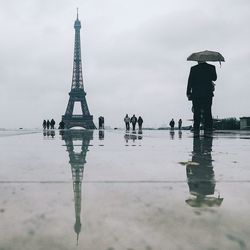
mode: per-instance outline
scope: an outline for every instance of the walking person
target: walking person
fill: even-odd
[[[173,129],[174,131],[175,122],[173,118],[172,119],[169,124],[172,131]]]
[[[124,119],[125,124],[127,132],[128,131],[130,130],[130,119],[128,115],[127,113]]]
[[[51,121],[47,120],[46,125],[47,129],[51,128],[50,127],[50,122]]]
[[[143,130],[142,129],[143,120],[141,116],[140,117],[139,115],[138,120],[139,131]]]
[[[52,118],[51,122],[50,120],[50,125],[51,129],[54,129],[55,123],[54,119]]]
[[[181,130],[182,128],[182,119],[179,119],[178,124],[178,129]]]
[[[194,123],[193,128],[194,126],[194,134],[198,136],[200,132],[201,114],[203,110],[204,124],[204,133],[210,133],[213,127],[212,120],[212,111],[211,111],[214,88],[214,83],[212,82],[217,80],[216,69],[214,65],[209,64],[204,61],[198,61],[198,64],[192,67],[191,68],[188,80],[187,90],[186,95],[187,93],[188,100],[192,100],[194,114],[193,115]]]
[[[46,120],[43,120],[43,129],[46,129]]]
[[[133,130],[134,132],[135,128],[137,121],[137,116],[136,118],[135,114],[131,117],[130,121],[132,124]]]

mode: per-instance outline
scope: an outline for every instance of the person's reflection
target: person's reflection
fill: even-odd
[[[45,131],[44,129],[43,134],[44,138],[47,137],[47,139],[50,139],[50,135],[52,139],[55,137],[55,131],[53,130],[49,130]]]
[[[85,130],[68,130],[61,133],[62,138],[65,142],[69,156],[71,168],[73,184],[74,197],[75,207],[75,222],[74,229],[77,236],[77,243],[78,245],[78,240],[81,229],[81,186],[83,178],[84,165],[86,162],[86,156],[88,149],[89,143],[93,138],[93,131]],[[79,145],[81,148],[80,152],[76,152],[75,149]],[[74,145],[74,141],[81,141],[81,145],[77,144]]]
[[[182,139],[182,131],[180,130],[179,129],[178,134],[179,139]]]
[[[142,130],[138,130],[138,140],[142,140],[143,139],[143,135],[142,137],[143,133]]]
[[[175,131],[171,129],[170,132],[170,137],[172,141],[174,139]]]
[[[190,194],[195,196],[197,199],[187,199],[186,203],[193,207],[210,206],[220,206],[223,200],[220,196],[216,197],[211,197],[211,195],[214,195],[216,182],[215,184],[214,172],[212,162],[212,143],[213,137],[203,138],[193,138],[193,152],[192,161],[187,164],[186,168],[187,180]]]
[[[104,140],[104,130],[99,130],[99,140]]]
[[[130,140],[132,140],[134,144],[136,140],[141,140],[143,139],[143,135],[141,130],[138,131],[138,136],[134,130],[132,133],[126,133],[124,134],[124,138],[127,144],[129,141]],[[128,144],[125,145],[128,146]]]

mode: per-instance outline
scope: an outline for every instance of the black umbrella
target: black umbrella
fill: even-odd
[[[189,61],[215,61],[224,62],[225,60],[223,56],[218,52],[205,50],[206,51],[204,51],[193,53],[186,59]]]

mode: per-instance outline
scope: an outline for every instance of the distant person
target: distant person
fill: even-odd
[[[141,132],[142,128],[143,120],[141,116],[140,117],[139,115],[138,119],[137,123],[138,122],[139,129]]]
[[[104,129],[104,118],[105,117],[101,116],[98,118],[99,128],[100,129]]]
[[[125,124],[127,132],[128,131],[130,130],[130,119],[128,115],[127,113],[124,119]]]
[[[63,120],[59,123],[59,129],[64,129],[65,128],[65,124]]]
[[[43,120],[43,129],[46,129],[46,120]]]
[[[132,127],[134,131],[136,126],[137,120],[137,116],[136,118],[135,114],[131,117],[130,122],[132,123]]]
[[[182,119],[179,119],[178,124],[178,129],[181,130],[182,128]]]
[[[175,123],[174,119],[172,117],[172,119],[169,124],[172,131],[174,129]]]
[[[55,123],[54,119],[52,118],[51,122],[50,120],[50,125],[51,129],[54,129]]]
[[[212,123],[212,113],[211,111],[213,94],[214,90],[214,85],[213,81],[216,81],[217,79],[216,69],[214,65],[207,64],[206,62],[197,62],[199,63],[191,68],[188,80],[187,90],[186,95],[187,93],[188,100],[192,100],[194,113],[193,115],[194,123],[194,134],[199,135],[200,131],[201,115],[203,109],[204,125],[204,132],[206,133],[212,131],[213,124]]]
[[[47,129],[51,128],[50,127],[50,122],[51,121],[47,120],[46,125]]]

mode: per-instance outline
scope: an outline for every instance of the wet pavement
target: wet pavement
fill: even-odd
[[[127,134],[120,130],[100,131],[85,131],[65,131],[62,135],[57,131],[0,131],[0,250],[82,249],[87,250],[182,250],[250,249],[250,220],[249,216],[250,204],[250,132],[217,132],[211,137],[193,138],[189,131],[143,131],[143,133]]]

